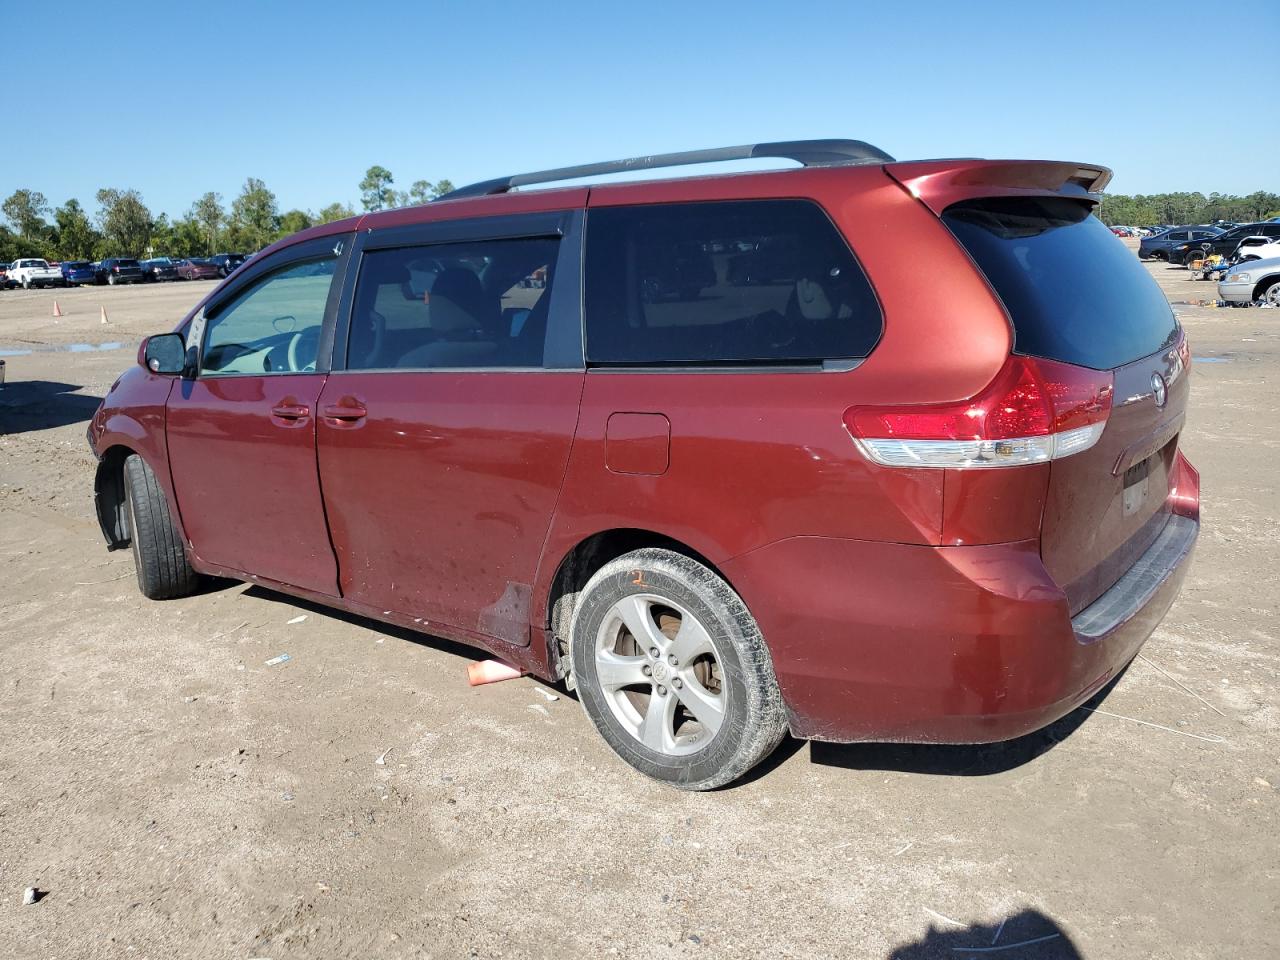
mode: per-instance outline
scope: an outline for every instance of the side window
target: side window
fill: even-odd
[[[255,375],[309,372],[315,370],[324,312],[337,260],[329,257],[293,264],[260,278],[206,321],[206,337],[201,362],[201,375]]]
[[[519,368],[543,366],[551,285],[559,241],[553,238],[518,238],[392,248],[367,252],[362,258],[352,311],[347,361],[347,369]]]
[[[1172,241],[1179,242],[1189,239],[1190,235],[1187,231],[1178,231],[1167,234],[1165,239]]]
[[[804,200],[758,200],[595,208],[588,215],[585,273],[586,349],[588,362],[597,365],[813,365],[823,361],[866,357],[882,331],[882,315],[873,290],[842,236],[819,206]]]

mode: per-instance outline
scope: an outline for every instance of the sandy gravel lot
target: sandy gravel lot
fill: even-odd
[[[1183,596],[1132,667],[1106,695],[1033,738],[981,748],[789,745],[748,783],[711,795],[685,795],[641,779],[609,754],[571,697],[526,679],[471,690],[463,677],[471,652],[241,585],[220,585],[185,600],[152,604],[138,595],[128,553],[107,554],[93,519],[85,422],[144,334],[168,329],[208,287],[207,283],[0,293],[0,350],[34,352],[8,356],[8,384],[0,393],[0,956],[18,958],[567,957],[978,957],[971,948],[1035,941],[1000,957],[1207,958],[1271,956],[1280,933],[1278,685],[1280,573],[1280,311],[1178,307],[1197,356],[1185,449],[1203,473],[1205,528]],[[1148,265],[1174,302],[1212,297],[1215,287],[1160,263]],[[123,347],[89,352],[53,348],[106,342]],[[25,887],[48,893],[24,907]]]

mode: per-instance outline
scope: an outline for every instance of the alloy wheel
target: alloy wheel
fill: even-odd
[[[634,738],[650,750],[669,756],[686,756],[705,748],[713,740],[725,719],[728,693],[722,678],[721,660],[712,636],[693,614],[669,599],[649,594],[632,594],[617,602],[606,614],[595,643],[595,666],[599,685],[616,720]]]

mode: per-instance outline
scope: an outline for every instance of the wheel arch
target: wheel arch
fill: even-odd
[[[1253,301],[1260,299],[1268,287],[1280,280],[1280,272],[1269,274],[1256,284],[1253,293]]]
[[[554,671],[563,676],[567,672],[569,629],[579,596],[591,577],[606,564],[627,553],[644,548],[660,548],[684,555],[705,565],[736,591],[731,581],[714,561],[698,550],[677,538],[649,529],[628,527],[601,530],[580,539],[561,557],[546,589],[546,605],[538,618],[548,633],[548,652]]]
[[[102,453],[97,466],[94,485],[95,512],[109,552],[130,547],[131,538],[126,515],[124,477],[124,463],[129,456],[139,452],[123,444],[115,444]]]

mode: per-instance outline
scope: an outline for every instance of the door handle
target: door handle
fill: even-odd
[[[272,407],[271,412],[273,416],[282,419],[292,421],[304,419],[310,415],[310,408],[306,405],[294,403],[283,402]]]
[[[327,406],[323,409],[323,416],[329,420],[351,423],[367,417],[367,411],[364,406],[353,398],[344,398],[339,403]]]

